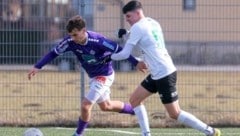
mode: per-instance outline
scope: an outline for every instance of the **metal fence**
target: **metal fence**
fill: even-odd
[[[0,0],[0,9],[0,29],[0,78],[0,125],[21,125],[25,126],[36,125],[75,126],[77,120],[80,112],[80,102],[83,93],[80,91],[88,91],[88,79],[82,72],[74,56],[70,53],[59,57],[52,62],[36,75],[32,81],[27,81],[27,73],[34,63],[38,60],[48,51],[66,34],[65,27],[67,19],[76,14],[82,15],[86,20],[88,29],[99,32],[112,39],[117,40],[114,34],[119,27],[129,28],[121,12],[121,8],[128,0],[19,0]],[[180,96],[180,103],[183,109],[192,113],[209,124],[227,126],[234,126],[239,125],[240,117],[239,119],[240,75],[239,68],[240,58],[239,51],[240,17],[238,13],[240,12],[240,2],[236,0],[234,1],[223,0],[215,1],[204,0],[198,1],[189,5],[183,1],[175,0],[167,1],[169,0],[142,0],[146,15],[154,18],[158,20],[162,26],[169,52],[173,59],[179,70],[178,81],[178,88]],[[114,63],[116,71],[116,79],[112,87],[112,99],[121,100],[127,102],[130,94],[145,75],[139,73],[134,70],[131,65],[124,61]],[[113,127],[126,126],[136,126],[137,122],[134,116],[121,115],[116,113],[103,113],[96,105],[93,111],[91,126],[109,126]],[[153,95],[145,102],[150,119],[151,126],[174,126],[178,125],[168,117],[157,95]]]

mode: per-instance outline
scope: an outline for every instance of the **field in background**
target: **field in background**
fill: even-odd
[[[140,134],[140,129],[138,128],[92,128],[90,129],[86,129],[85,135],[89,136],[139,136]],[[204,135],[195,130],[191,129],[175,128],[153,128],[151,129],[152,133],[152,136],[204,136]],[[76,128],[55,128],[51,127],[45,128],[47,127],[43,128],[39,128],[44,134],[44,136],[71,136]],[[5,128],[0,128],[0,136],[22,136],[22,135],[27,128],[11,128],[7,127]],[[224,136],[239,136],[240,132],[239,128],[221,128],[222,134]]]
[[[0,125],[20,125],[24,126],[35,125],[41,125],[74,126],[79,115],[80,99],[80,72],[50,72],[42,71],[35,76],[31,81],[28,81],[27,76],[27,71],[0,71],[0,89]],[[186,72],[178,72],[178,87],[180,98],[180,104],[184,110],[187,110],[206,122],[213,125],[224,126],[235,126],[239,125],[240,119],[239,114],[240,104],[239,106],[240,98],[240,72],[232,71],[227,72],[219,71],[215,72],[199,71],[190,71]],[[120,73],[116,73],[116,79],[112,87],[112,99],[117,100],[128,101],[129,96],[136,86],[146,75],[139,72],[128,72]],[[115,113],[108,113],[100,112],[97,106],[94,107],[92,121],[90,126],[95,126],[114,127],[125,126],[136,127],[137,122],[135,116],[123,115]],[[157,95],[153,95],[145,103],[148,111],[151,127],[157,127],[161,126],[165,127],[178,125],[173,120],[169,119],[164,110]],[[89,79],[86,79],[86,91],[88,88],[87,83]]]

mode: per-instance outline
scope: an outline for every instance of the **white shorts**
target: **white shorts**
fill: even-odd
[[[110,88],[114,80],[114,73],[108,76],[99,76],[92,78],[90,78],[90,88],[88,92],[85,97],[92,103],[94,104],[95,103],[100,103],[107,100],[110,100]]]

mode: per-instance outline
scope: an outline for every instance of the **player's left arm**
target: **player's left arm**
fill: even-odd
[[[112,60],[111,55],[113,55],[113,54],[122,52],[123,48],[116,43],[116,42],[106,39],[104,39],[102,43],[104,50],[111,52],[112,53],[108,55],[104,58],[104,62],[108,62]],[[138,64],[138,60],[134,57],[131,54],[132,49],[129,49],[129,52],[125,59],[128,59],[129,62],[135,66]],[[122,60],[124,59],[120,59],[118,60]]]
[[[145,73],[147,68],[146,64],[144,63],[145,62],[139,61],[134,57],[131,55],[131,53],[133,49],[133,45],[129,44],[127,44],[123,47],[125,48],[120,47],[117,43],[113,42],[113,44],[108,43],[107,44],[105,40],[105,45],[104,45],[105,50],[107,50],[111,52],[112,54],[107,55],[103,60],[104,63],[108,62],[112,60],[121,60],[128,59],[129,62],[137,68],[137,70],[138,70]]]
[[[123,60],[129,58],[130,55],[132,51],[134,46],[136,46],[139,40],[141,39],[142,35],[141,31],[141,27],[140,27],[137,25],[133,26],[130,30],[130,32],[127,32],[127,30],[123,31],[125,30],[119,30],[118,35],[119,38],[121,38],[128,33],[129,33],[129,36],[127,40],[125,45],[121,51],[116,53],[112,54],[111,59],[116,60]]]
[[[122,50],[120,52],[112,54],[111,57],[112,60],[121,60],[128,59],[128,61],[130,61],[137,69],[138,70],[144,73],[145,73],[147,69],[147,65],[142,61],[135,60],[137,59],[131,55],[131,51],[133,50],[133,45],[127,44],[126,44]]]
[[[124,39],[126,43],[122,50],[119,52],[115,53],[111,55],[111,59],[116,60],[123,60],[127,58],[129,59],[127,60],[131,59],[132,56],[131,53],[133,49],[133,48],[138,42],[141,38],[142,36],[141,27],[140,27],[137,25],[136,25],[131,28],[131,33],[128,31],[124,29],[119,29],[118,34],[118,38],[126,38]],[[135,64],[136,68],[141,71],[144,72],[146,71],[147,67],[145,63],[141,61],[136,61]],[[134,57],[133,58],[136,60]]]
[[[111,59],[116,60],[124,60],[130,57],[131,57],[131,53],[133,48],[133,46],[129,44],[126,44],[123,48],[119,47],[120,49],[113,54],[111,55]]]

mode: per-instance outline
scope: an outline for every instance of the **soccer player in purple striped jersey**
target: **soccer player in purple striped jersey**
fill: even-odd
[[[45,65],[56,58],[58,56],[66,52],[70,51],[74,53],[81,64],[82,67],[84,68],[90,79],[90,85],[89,90],[81,104],[81,116],[79,117],[78,124],[76,131],[73,136],[79,136],[83,135],[84,130],[87,126],[90,120],[92,107],[96,102],[102,111],[110,111],[128,114],[134,115],[135,114],[131,105],[120,101],[114,101],[110,100],[110,87],[114,80],[114,72],[110,56],[113,53],[117,53],[122,49],[117,43],[106,38],[102,35],[98,33],[86,30],[85,22],[80,16],[76,15],[69,20],[66,28],[69,35],[62,40],[58,45],[35,64],[28,74],[29,80]],[[130,56],[128,59],[138,70],[143,71],[147,68],[144,62],[138,62],[134,57]]]

